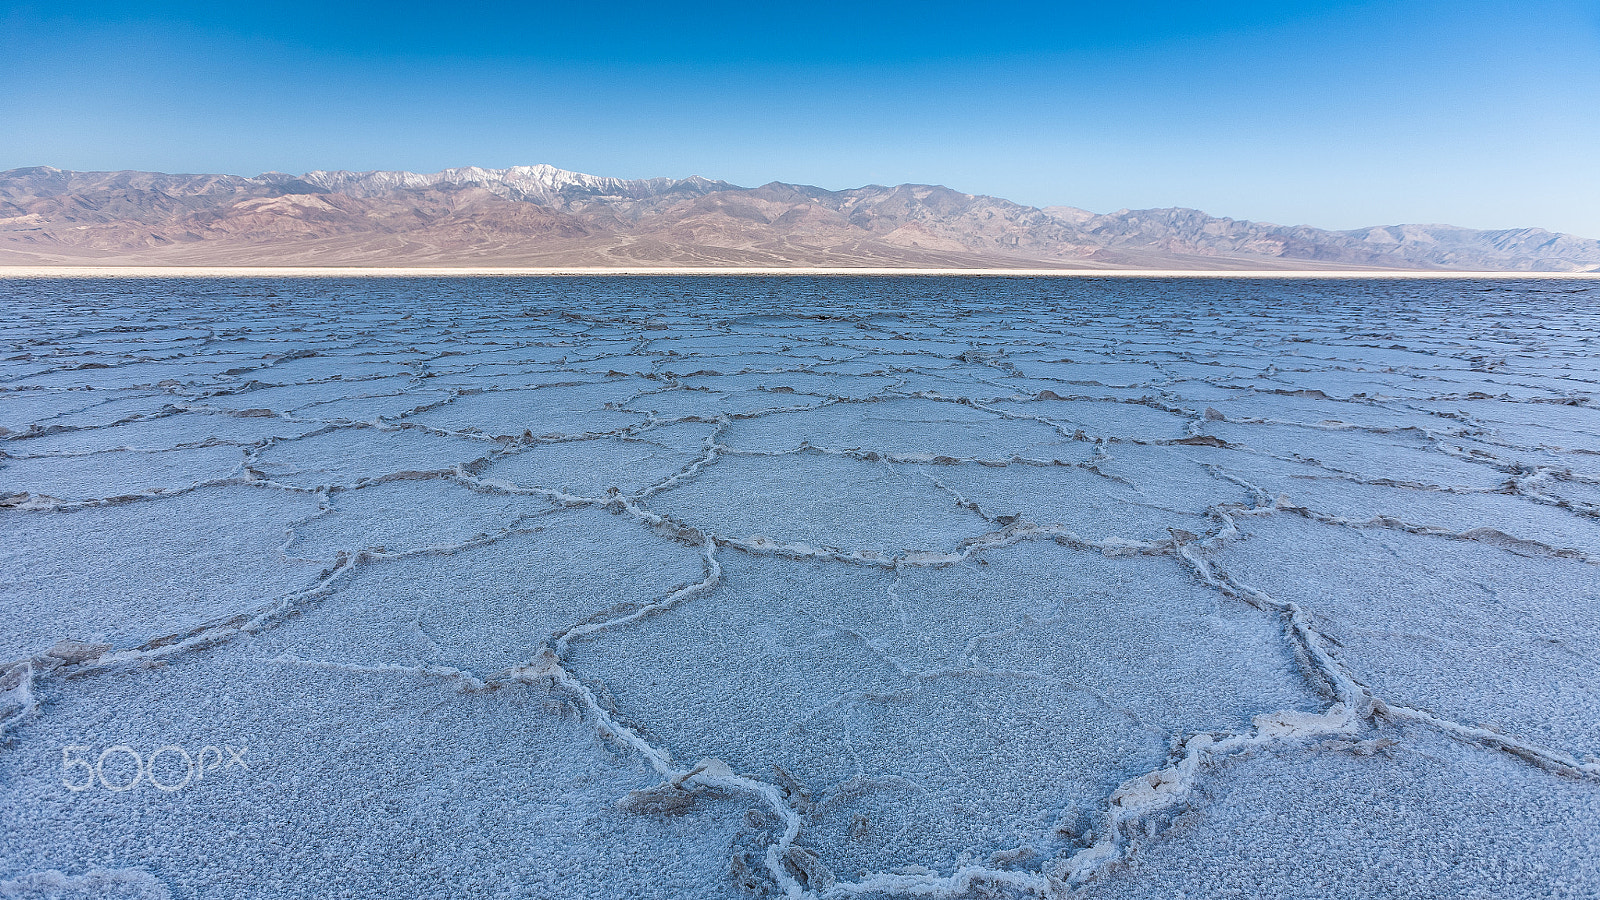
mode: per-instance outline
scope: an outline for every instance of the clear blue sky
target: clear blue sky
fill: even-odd
[[[1338,227],[1405,222],[1448,222],[1479,227],[1543,226],[1600,238],[1600,0],[1360,2],[896,3],[568,3],[352,4],[293,2],[54,3],[0,0],[0,165],[235,173],[547,163],[581,171],[628,177],[699,174],[751,185],[779,179],[838,188],[870,183],[929,182],[1039,205],[1068,204],[1103,212],[1122,207],[1189,206],[1232,217]]]

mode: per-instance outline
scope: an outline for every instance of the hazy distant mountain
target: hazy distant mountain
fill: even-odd
[[[562,208],[599,199],[626,199],[639,200],[672,195],[698,195],[717,190],[737,189],[735,185],[694,177],[679,181],[667,178],[628,180],[575,173],[544,164],[497,169],[473,167],[455,168],[429,174],[394,171],[360,172],[336,171],[314,171],[298,179],[329,192],[369,198],[437,187],[478,186],[504,199]]]
[[[1536,229],[1480,231],[1441,225],[1406,225],[1337,231],[1218,218],[1192,209],[1124,210],[1102,215],[1068,207],[1036,208],[932,185],[869,186],[840,192],[776,182],[751,189],[705,178],[627,180],[579,174],[540,164],[506,169],[458,168],[436,173],[318,171],[296,176],[272,172],[253,178],[135,172],[72,172],[42,166],[0,173],[0,264],[702,266],[884,266],[1255,269],[1356,267],[1533,271],[1600,271],[1600,242]]]

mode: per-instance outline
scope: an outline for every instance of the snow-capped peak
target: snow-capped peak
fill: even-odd
[[[708,185],[715,184],[696,177],[683,182],[666,178],[634,180],[597,176],[565,170],[546,164],[495,169],[472,166],[446,169],[435,173],[416,173],[404,171],[313,171],[303,176],[304,181],[331,191],[357,196],[378,196],[398,190],[420,189],[444,185],[473,185],[510,198],[545,203],[581,198],[614,197],[643,197],[659,193],[677,184]]]

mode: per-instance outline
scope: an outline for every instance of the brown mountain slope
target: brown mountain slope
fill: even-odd
[[[620,180],[535,166],[498,170],[467,168],[428,174],[400,172],[315,172],[300,176],[173,175],[139,172],[84,173],[37,167],[0,173],[0,264],[288,265],[761,266],[1054,267],[1079,268],[1435,268],[1520,271],[1600,271],[1600,242],[1537,230],[1476,231],[1448,226],[1407,225],[1338,232],[1217,218],[1192,209],[1126,210],[1100,215],[1068,207],[1036,208],[930,185],[869,186],[840,192],[778,182],[750,189],[700,178]]]

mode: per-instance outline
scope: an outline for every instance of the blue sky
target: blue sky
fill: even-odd
[[[777,179],[840,188],[869,183],[929,182],[1039,205],[1064,204],[1100,210],[1187,205],[1238,218],[1339,227],[1406,222],[1448,222],[1478,227],[1541,226],[1600,238],[1600,1],[1026,4],[984,3],[608,4],[475,3],[454,5],[196,2],[96,4],[0,0],[0,165],[235,173],[549,163],[574,170],[628,177],[699,174],[749,185]]]

